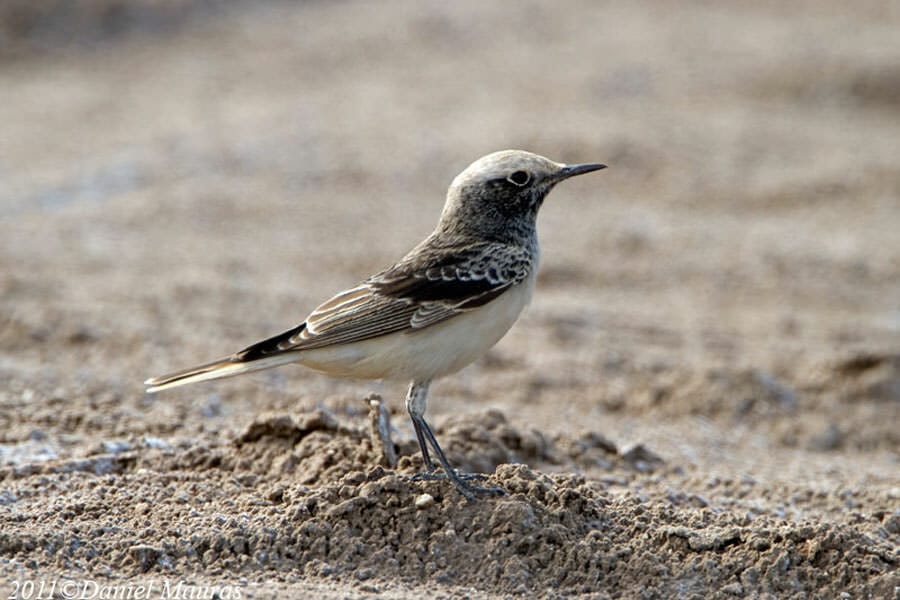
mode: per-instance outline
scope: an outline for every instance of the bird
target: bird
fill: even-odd
[[[439,220],[433,232],[393,265],[340,292],[315,308],[300,325],[251,345],[224,358],[144,381],[149,394],[191,383],[229,377],[293,363],[337,377],[370,380],[399,380],[409,384],[406,403],[426,470],[416,475],[417,479],[449,479],[463,496],[472,501],[477,493],[503,493],[502,489],[475,484],[485,475],[459,472],[452,467],[425,418],[430,382],[456,372],[482,356],[509,331],[533,296],[540,254],[536,226],[538,212],[549,192],[561,181],[607,167],[600,163],[563,164],[525,150],[503,150],[478,158],[451,181]]]

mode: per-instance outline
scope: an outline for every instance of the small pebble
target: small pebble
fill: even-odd
[[[434,497],[427,493],[425,493],[418,496],[415,500],[415,504],[416,508],[422,510],[430,507],[434,505],[435,501]]]
[[[129,547],[128,551],[134,561],[145,571],[146,571],[153,567],[159,558],[161,553],[159,549],[148,545],[137,545]]]

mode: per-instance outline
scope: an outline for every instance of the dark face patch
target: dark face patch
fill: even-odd
[[[524,184],[518,184],[514,180],[524,181],[524,176],[517,174],[515,178],[511,175],[504,179],[496,179],[486,182],[482,194],[483,204],[488,205],[508,219],[515,219],[521,217],[532,217],[540,206],[547,192],[542,186],[536,185],[530,180]],[[515,173],[523,173],[522,170]]]

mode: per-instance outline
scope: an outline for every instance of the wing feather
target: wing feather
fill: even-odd
[[[523,281],[532,270],[532,254],[526,249],[503,244],[486,242],[482,244],[439,248],[419,248],[394,266],[331,298],[314,310],[303,325],[250,347],[255,355],[303,350],[356,342],[402,331],[415,331],[441,322],[490,302],[509,288]]]

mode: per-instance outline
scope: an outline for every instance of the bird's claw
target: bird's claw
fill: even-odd
[[[426,471],[418,473],[410,477],[410,481],[449,481],[453,483],[459,492],[469,500],[475,500],[475,494],[479,494],[501,495],[506,493],[505,489],[499,487],[474,485],[469,482],[486,480],[489,476],[481,473],[461,473],[454,470],[452,474],[435,470]]]

